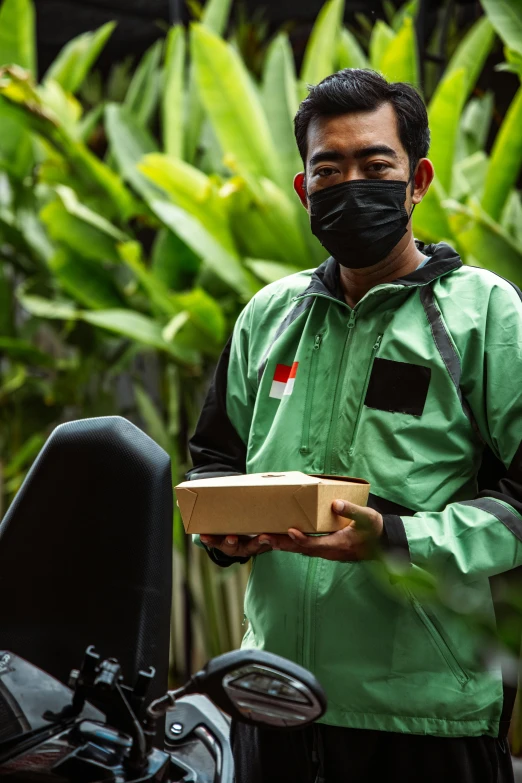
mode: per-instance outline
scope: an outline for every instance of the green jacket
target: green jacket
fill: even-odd
[[[494,619],[490,578],[522,564],[522,295],[515,286],[487,270],[464,266],[453,249],[444,244],[420,246],[431,261],[408,276],[373,288],[351,310],[340,291],[338,264],[331,258],[318,269],[289,276],[261,290],[244,309],[220,361],[191,445],[194,468],[190,475],[297,470],[312,474],[349,475],[367,478],[372,484],[370,504],[384,514],[386,544],[403,551],[414,569],[434,568],[451,586],[451,605],[481,612],[484,618]],[[340,726],[447,736],[497,735],[503,704],[503,688],[499,665],[484,658],[480,634],[464,617],[438,604],[423,602],[385,578],[376,562],[341,563],[275,551],[255,557],[244,601],[248,628],[242,645],[276,652],[309,668],[326,688],[329,706],[323,722]],[[500,461],[504,475],[499,484],[479,493],[476,479],[486,447]],[[230,565],[231,559],[216,551],[209,553],[219,565]]]

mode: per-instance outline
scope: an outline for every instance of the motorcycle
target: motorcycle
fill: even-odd
[[[232,719],[283,730],[306,726],[323,715],[327,704],[324,691],[314,677],[301,667],[273,654],[255,650],[243,650],[225,654],[213,659],[184,685],[147,704],[146,695],[154,676],[154,670],[141,671],[132,687],[124,683],[121,667],[116,658],[102,659],[92,646],[87,649],[82,667],[71,672],[68,687],[29,662],[9,652],[0,652],[0,780],[48,783],[231,783],[234,777],[233,761],[228,736],[228,720]],[[158,721],[166,717],[164,748],[154,747]]]
[[[176,691],[168,691],[172,581],[172,470],[168,454],[127,419],[111,416],[64,423],[55,429],[40,452],[0,525],[0,689],[0,780],[52,783],[233,783],[233,763],[229,738],[230,719],[285,729],[306,725],[323,715],[326,698],[318,682],[306,670],[277,656],[254,650],[235,651],[214,659]],[[83,665],[71,673],[71,666],[84,656]]]

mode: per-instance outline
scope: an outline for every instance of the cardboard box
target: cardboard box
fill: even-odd
[[[189,481],[175,487],[176,494],[186,533],[235,534],[286,533],[291,526],[305,533],[319,533],[332,532],[350,524],[350,520],[336,515],[331,508],[333,500],[342,499],[364,506],[368,499],[370,484],[363,479],[337,476],[312,476],[299,472],[285,472],[242,475]]]

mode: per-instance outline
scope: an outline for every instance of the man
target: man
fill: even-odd
[[[334,510],[356,523],[328,536],[308,537],[293,529],[283,536],[265,534],[253,539],[201,536],[213,561],[223,566],[254,558],[244,606],[249,625],[243,644],[282,654],[313,671],[327,691],[329,710],[316,728],[288,734],[236,726],[233,733],[238,783],[313,783],[316,777],[330,783],[374,781],[488,783],[513,780],[505,733],[510,711],[497,664],[485,663],[480,637],[471,625],[443,605],[424,602],[395,584],[384,585],[375,562],[375,546],[400,552],[417,574],[433,568],[452,585],[453,601],[493,617],[490,578],[522,564],[522,295],[512,284],[487,271],[465,266],[447,243],[424,246],[413,239],[410,217],[432,183],[433,167],[428,159],[429,131],[424,104],[411,86],[389,83],[372,71],[344,70],[325,79],[303,100],[295,119],[295,132],[305,170],[295,178],[295,189],[310,215],[311,229],[332,256],[318,269],[293,275],[266,287],[247,305],[221,358],[191,446],[195,475],[295,470],[313,474],[361,476],[372,482],[368,509],[335,501]],[[486,446],[501,461],[506,476],[496,489],[477,493],[477,474]],[[290,373],[295,379],[281,398],[272,391],[273,377]]]

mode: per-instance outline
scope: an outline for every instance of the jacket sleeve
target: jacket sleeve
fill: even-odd
[[[452,569],[469,576],[492,576],[509,571],[522,564],[522,295],[515,286],[500,285],[494,287],[486,304],[487,314],[474,367],[472,387],[467,397],[484,441],[504,467],[504,474],[497,485],[480,492],[474,499],[451,503],[442,512],[421,512],[411,516],[384,515],[386,549],[403,550],[412,563],[421,567],[435,566]]]
[[[248,347],[250,325],[254,303],[250,302],[237,321],[232,336],[225,347],[219,360],[193,436],[188,444],[193,466],[186,475],[188,480],[214,476],[237,475],[246,473],[247,444],[256,394],[256,390],[249,377]],[[230,557],[217,550],[204,547],[197,534],[193,539],[194,543],[205,548],[212,560],[225,568],[235,562],[246,563],[250,558]]]

